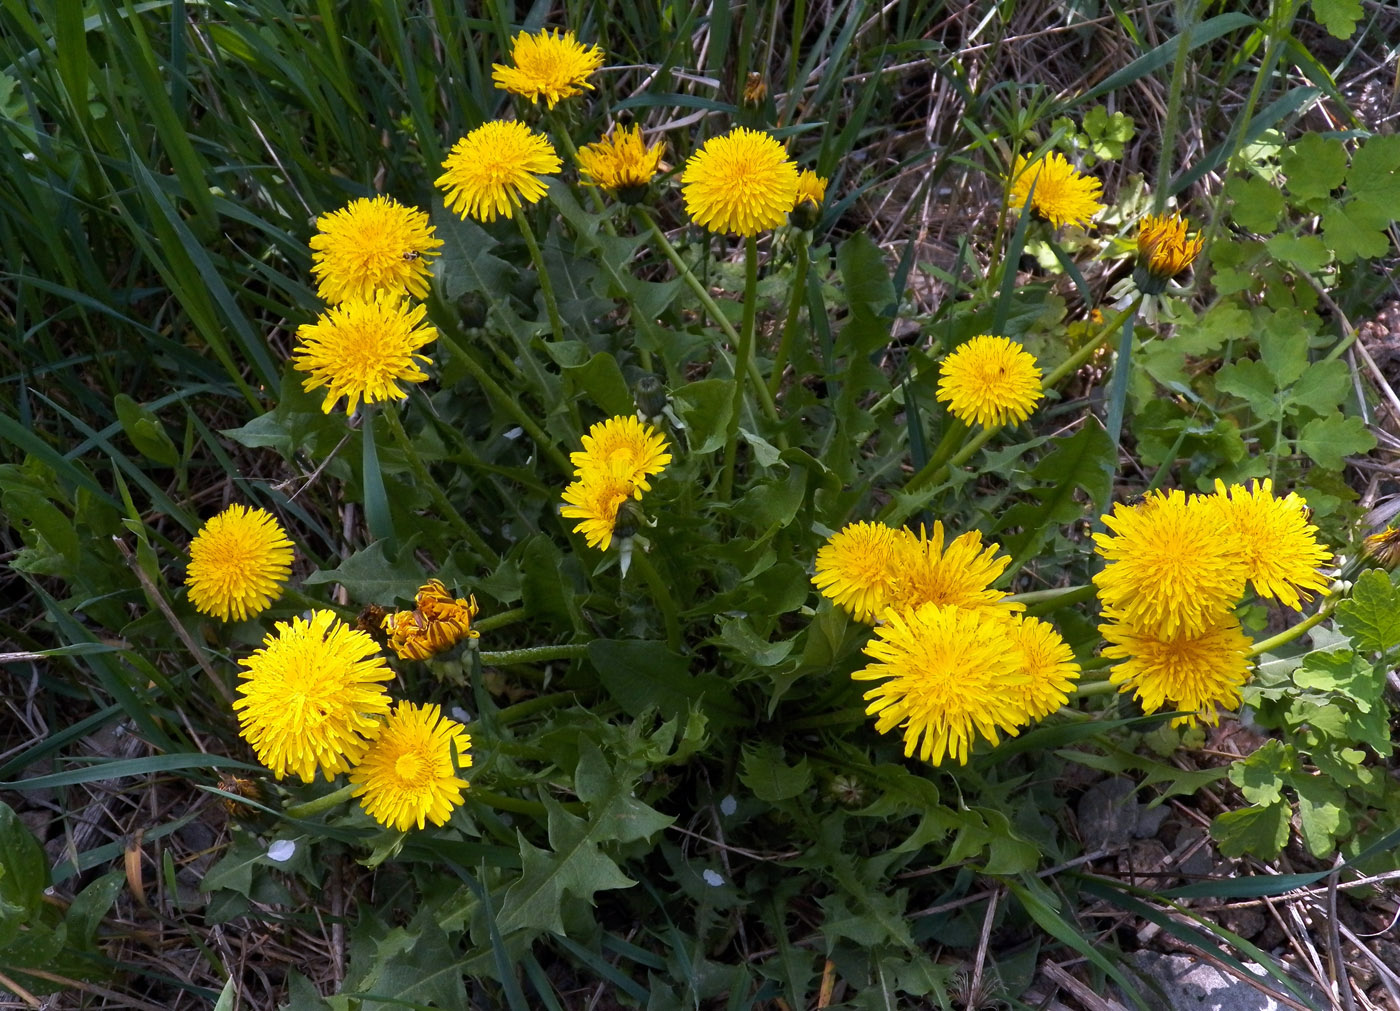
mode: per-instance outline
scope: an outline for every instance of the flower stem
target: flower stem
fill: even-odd
[[[330,809],[349,799],[355,788],[354,784],[347,785],[330,793],[303,803],[285,808],[283,813],[289,818],[304,819],[312,817]]]
[[[574,643],[534,647],[498,652],[480,652],[481,663],[485,665],[503,666],[519,664],[532,664],[579,657],[586,654],[587,644]]]
[[[527,615],[525,608],[516,608],[492,614],[473,623],[473,628],[483,633],[524,620]]]
[[[796,228],[796,262],[789,301],[779,346],[771,370],[767,388],[770,396],[776,396],[789,358],[796,331],[810,263],[809,245],[810,237],[807,231]]]
[[[1120,687],[1106,678],[1079,682],[1072,693],[1072,698],[1083,698],[1113,694],[1119,691]]]
[[[427,490],[434,503],[456,533],[469,543],[483,562],[493,565],[499,560],[498,556],[472,527],[465,520],[458,509],[452,505],[443,488],[431,474],[408,436],[396,411],[387,409],[383,414],[393,437],[403,452],[418,484]]]
[[[528,413],[517,399],[510,397],[477,360],[467,348],[440,329],[439,338],[460,360],[497,407],[516,421],[532,439],[540,451],[552,461],[562,474],[572,473],[572,467],[567,457],[559,450]]]
[[[719,490],[719,500],[726,503],[730,501],[737,454],[737,443],[743,405],[744,385],[753,351],[757,293],[757,241],[755,236],[750,235],[745,238],[745,285],[741,333],[735,361],[730,416],[727,425],[723,467]],[[760,380],[759,387],[767,391]]]
[[[672,650],[679,652],[682,648],[682,640],[676,604],[666,584],[645,550],[635,550],[632,555],[632,564],[651,587],[655,602],[661,611],[666,630],[668,644]]]
[[[857,725],[865,721],[867,713],[865,708],[858,706],[788,721],[785,725],[785,731],[795,731],[819,729],[834,726]]]
[[[549,813],[542,803],[510,797],[473,787],[467,793],[467,797],[497,810],[543,818]],[[558,805],[566,811],[575,814],[585,813],[585,805],[580,802],[568,802]]]
[[[556,341],[564,341],[563,328],[552,283],[540,249],[528,222],[523,208],[516,206],[514,217],[535,265],[542,295],[543,295],[552,332]]]
[[[1341,593],[1332,593],[1325,598],[1315,613],[1297,624],[1265,640],[1256,643],[1247,651],[1246,656],[1252,658],[1273,650],[1296,639],[1329,617],[1342,598]]]
[[[658,246],[675,268],[678,274],[691,289],[706,311],[736,348],[741,344],[741,338],[710,295],[704,285],[685,262],[646,209],[640,205],[633,208],[633,213],[647,226]],[[779,420],[775,406],[755,362],[750,358],[747,368],[756,390],[761,408],[768,419],[776,425]],[[777,443],[780,449],[788,448],[786,434],[778,432]]]

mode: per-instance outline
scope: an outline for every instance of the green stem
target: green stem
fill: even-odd
[[[785,725],[785,731],[797,731],[817,729],[834,726],[857,725],[864,722],[867,716],[865,707],[852,707],[836,711],[787,721]]]
[[[506,726],[520,721],[539,712],[546,711],[564,703],[575,701],[578,697],[576,692],[567,691],[538,696],[499,710],[494,716],[493,723],[497,726]],[[466,726],[467,733],[478,733],[480,729],[478,722],[474,721]]]
[[[757,294],[757,241],[755,236],[750,235],[745,238],[745,285],[741,333],[735,363],[730,415],[727,426],[722,475],[719,488],[719,500],[725,503],[730,502],[737,454],[737,443],[743,405],[744,384],[753,352]],[[760,386],[766,392],[766,387],[760,382]]]
[[[285,808],[283,813],[290,818],[303,819],[312,817],[330,809],[345,801],[349,800],[355,788],[355,784],[349,784],[330,793],[303,803]]]
[[[666,630],[668,644],[672,650],[679,652],[683,645],[676,604],[665,582],[661,577],[646,551],[640,549],[634,542],[634,549],[631,560],[638,572],[651,587],[655,602],[661,611]]]
[[[706,311],[736,348],[741,344],[741,338],[710,295],[704,285],[682,258],[647,210],[640,205],[633,208],[633,212],[650,231],[658,246],[676,270],[678,274],[691,289]],[[779,421],[774,402],[755,362],[750,360],[748,364],[749,377],[753,383],[758,396],[760,406],[767,418],[776,425]],[[789,448],[785,433],[778,432],[777,443],[780,449]]]
[[[1297,624],[1265,640],[1255,643],[1247,652],[1246,656],[1252,658],[1273,650],[1294,640],[1328,618],[1342,598],[1341,593],[1332,593],[1326,597],[1315,613]]]
[[[806,290],[806,282],[810,261],[809,249],[810,235],[806,230],[796,229],[796,262],[791,291],[779,346],[771,370],[767,388],[770,395],[775,397],[781,384],[795,337],[803,297]]]
[[[1118,351],[1115,357],[1110,385],[1106,424],[1106,430],[1112,449],[1111,461],[1113,466],[1111,477],[1117,475],[1120,442],[1127,395],[1127,388],[1131,370],[1131,360],[1134,343],[1134,333],[1137,317],[1136,302],[1133,310],[1124,321]],[[1104,490],[1104,498],[1097,503],[1097,511],[1100,515],[1106,511],[1112,498],[1112,479]]]
[[[517,205],[514,216],[536,268],[541,291],[544,297],[547,312],[554,339],[560,342],[564,340],[563,328],[552,283],[540,249],[527,220],[525,210]]]
[[[496,652],[481,652],[480,657],[483,664],[497,666],[540,663],[580,657],[586,654],[588,644],[559,644]]]
[[[1027,614],[1039,614],[1093,599],[1097,589],[1092,585],[1079,586],[1033,591],[1012,595],[1009,600],[1027,605]]]
[[[1103,695],[1110,695],[1119,691],[1121,687],[1106,679],[1079,682],[1072,693],[1073,698],[1085,698]]]
[[[444,330],[439,330],[439,338],[458,358],[496,406],[518,423],[531,438],[541,453],[548,457],[562,473],[571,473],[573,469],[567,457],[552,442],[516,398],[510,397],[490,375],[467,348],[453,339]]]
[[[473,628],[482,633],[522,621],[528,616],[525,608],[516,608],[493,614],[473,623]]]
[[[391,409],[384,412],[382,416],[388,425],[394,438],[403,452],[418,484],[426,489],[434,503],[456,533],[470,544],[483,562],[492,565],[498,563],[499,557],[461,515],[460,510],[453,506],[442,487],[431,474],[408,436],[396,411]]]
[[[467,793],[467,797],[494,809],[541,818],[547,817],[548,812],[542,803],[502,795],[473,786]],[[559,805],[565,810],[574,814],[583,814],[586,810],[585,805],[579,802],[569,802]]]
[[[1077,370],[1120,329],[1123,322],[1130,314],[1135,316],[1144,296],[1138,294],[1122,312],[1106,319],[1102,329],[1085,345],[1043,379],[1041,385],[1043,390],[1048,390],[1057,385],[1061,379]]]

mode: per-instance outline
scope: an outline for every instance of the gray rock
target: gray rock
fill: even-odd
[[[1134,795],[1135,784],[1125,777],[1111,777],[1093,785],[1081,797],[1077,811],[1080,831],[1086,850],[1092,851],[1116,849],[1125,846],[1134,838],[1143,839],[1154,835],[1168,812],[1165,804],[1151,809],[1137,801]]]
[[[1186,955],[1171,955],[1148,951],[1138,951],[1129,956],[1131,966],[1146,983],[1141,994],[1155,1011],[1283,1011],[1288,1007],[1258,988],[1202,960]],[[1243,966],[1272,989],[1282,989],[1262,967],[1246,961]],[[1324,1008],[1329,1006],[1310,986],[1299,985],[1299,989],[1308,994],[1311,1007]]]

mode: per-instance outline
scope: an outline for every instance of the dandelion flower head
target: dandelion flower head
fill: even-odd
[[[1214,614],[1198,628],[1166,634],[1124,620],[1122,614],[1106,608],[1107,622],[1098,627],[1108,644],[1102,652],[1105,657],[1122,661],[1113,668],[1109,680],[1123,691],[1134,691],[1146,714],[1168,707],[1192,714],[1176,719],[1173,724],[1218,723],[1217,706],[1232,711],[1240,705],[1240,689],[1249,676],[1248,650],[1251,644],[1232,614],[1227,612]]]
[[[472,622],[479,610],[475,597],[455,598],[440,580],[430,579],[416,594],[414,610],[387,613],[382,620],[381,628],[388,636],[388,645],[400,659],[421,661],[448,650],[467,639],[479,638],[480,633],[472,628]]]
[[[511,58],[513,66],[493,64],[493,80],[497,88],[526,97],[534,104],[543,99],[551,109],[562,99],[575,96],[593,87],[587,80],[604,63],[604,54],[597,46],[580,44],[572,31],[561,32],[556,29],[532,34],[521,32],[512,39]]]
[[[633,416],[617,416],[593,425],[582,440],[584,450],[571,453],[570,458],[579,478],[588,479],[596,473],[603,472],[626,479],[634,485],[634,494],[637,499],[652,487],[646,478],[660,473],[672,459],[666,440],[662,434]]]
[[[1025,421],[1042,397],[1041,372],[1032,356],[1020,344],[1003,337],[981,334],[962,344],[946,357],[941,367],[937,399],[948,403],[949,413],[965,423],[992,426]]]
[[[1006,617],[995,613],[927,604],[916,609],[890,610],[863,651],[875,661],[851,676],[857,680],[881,680],[879,684],[865,693],[868,715],[877,716],[876,731],[883,733],[901,727],[906,757],[918,752],[920,759],[938,766],[946,756],[965,765],[977,735],[997,745],[1000,733],[1016,735],[1024,713],[1019,697],[1028,677],[1015,669],[1015,655],[1006,646]]]
[[[1294,492],[1281,499],[1274,496],[1270,478],[1248,490],[1239,484],[1226,487],[1222,480],[1216,480],[1216,494],[1205,499],[1219,509],[1243,553],[1248,578],[1259,596],[1271,596],[1294,610],[1301,609],[1301,600],[1311,599],[1310,591],[1324,591],[1331,581],[1318,570],[1332,559],[1332,553],[1317,541],[1317,527],[1309,523],[1306,502]]]
[[[616,126],[599,141],[587,145],[579,150],[577,157],[581,172],[586,178],[610,192],[628,191],[645,187],[657,173],[664,148],[661,142],[646,147],[639,125],[633,124],[629,126]]]
[[[797,201],[798,170],[778,141],[766,133],[739,126],[726,135],[709,139],[688,161],[682,175],[682,187],[687,210],[696,223],[713,232],[730,232],[747,237],[783,224]]]
[[[318,233],[310,239],[319,296],[329,303],[371,299],[376,292],[407,293],[417,298],[427,297],[430,272],[429,258],[437,256],[443,241],[436,238],[426,212],[399,204],[390,197],[381,196],[371,199],[357,199],[345,207],[317,218]]]
[[[816,554],[813,582],[820,592],[860,622],[873,623],[890,603],[894,574],[893,565],[899,534],[896,530],[882,524],[862,521],[850,524],[831,536]]]
[[[358,764],[350,772],[350,782],[355,785],[352,795],[360,798],[363,809],[380,824],[398,831],[424,828],[428,820],[441,827],[449,820],[453,809],[462,804],[469,783],[456,773],[472,765],[469,749],[471,741],[462,724],[441,715],[440,706],[433,704],[418,707],[402,701],[385,721]]]
[[[190,601],[199,612],[225,621],[246,619],[262,612],[281,596],[293,557],[293,545],[276,519],[266,511],[235,504],[207,520],[190,543],[186,582]]]
[[[1073,652],[1053,626],[1036,618],[1014,615],[1008,620],[1007,633],[1011,648],[1017,653],[1017,666],[1029,681],[1020,689],[1020,698],[1028,721],[1040,719],[1056,711],[1067,703],[1068,697],[1080,675],[1080,667],[1074,659]]]
[[[1024,609],[1024,605],[1006,601],[1007,593],[992,587],[1009,563],[1009,558],[996,555],[999,546],[995,543],[984,545],[979,531],[966,531],[945,545],[945,532],[941,521],[935,521],[931,534],[923,528],[917,536],[906,528],[898,533],[892,563],[890,606],[901,610],[916,608],[924,604],[951,605],[970,610],[989,609],[1007,613]]]
[[[356,300],[329,307],[313,324],[302,325],[297,332],[298,344],[293,356],[293,368],[310,374],[302,383],[306,392],[323,386],[328,388],[321,409],[328,414],[342,395],[347,399],[346,413],[353,413],[362,399],[365,404],[407,397],[399,382],[419,383],[427,379],[419,364],[431,361],[417,350],[436,339],[437,329],[424,322],[426,306],[409,304],[397,296],[380,292],[371,300]]]
[[[464,219],[469,216],[479,221],[489,222],[500,216],[511,218],[517,205],[539,202],[547,188],[537,175],[558,172],[562,164],[549,140],[517,121],[494,120],[478,126],[455,144],[443,162],[443,172],[434,183],[446,193],[446,205]]]
[[[1187,222],[1178,214],[1167,215],[1148,215],[1140,223],[1137,244],[1139,265],[1160,284],[1170,280],[1187,269],[1202,251],[1204,240],[1201,236],[1187,238]]]
[[[1109,562],[1093,578],[1104,606],[1120,613],[1130,624],[1164,636],[1199,633],[1219,620],[1218,616],[1230,610],[1243,594],[1247,571],[1240,545],[1218,510],[1175,489],[1166,495],[1156,491],[1135,507],[1117,503],[1112,514],[1101,517],[1111,533],[1095,533],[1096,551]]]
[[[1400,565],[1400,527],[1387,526],[1387,528],[1366,537],[1364,543],[1365,552],[1379,565],[1389,571]]]
[[[259,760],[280,780],[290,772],[309,784],[320,769],[329,781],[358,761],[379,726],[377,717],[389,711],[389,700],[382,683],[393,677],[373,637],[342,624],[330,610],[315,610],[309,620],[298,617],[289,622],[278,622],[258,652],[240,662],[240,697],[232,704],[239,717],[241,734],[251,744]]]
[[[564,491],[561,515],[566,518],[579,520],[573,530],[584,535],[587,545],[606,551],[610,545],[617,526],[619,510],[634,494],[635,484],[626,478],[604,470],[599,470],[571,483]]]
[[[1059,152],[1052,152],[1034,162],[1029,162],[1025,156],[1018,156],[1011,175],[1010,206],[1017,208],[1024,207],[1029,196],[1033,211],[1057,228],[1067,223],[1085,226],[1104,207],[1098,200],[1103,185],[1097,180],[1081,174]]]
[[[804,202],[816,208],[820,207],[824,200],[828,182],[826,178],[817,175],[814,171],[804,169],[799,172],[794,207],[800,207]]]

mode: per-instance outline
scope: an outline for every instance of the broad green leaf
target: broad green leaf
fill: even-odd
[[[149,459],[168,467],[174,467],[179,464],[181,455],[158,418],[151,412],[124,393],[119,393],[114,399],[114,408],[125,433],[137,450]]]
[[[24,925],[36,915],[42,903],[43,892],[49,885],[48,865],[42,847],[10,806],[0,801],[0,946],[6,945],[18,935]]]
[[[1285,390],[1300,377],[1308,366],[1308,340],[1316,331],[1318,320],[1314,314],[1292,307],[1285,307],[1272,311],[1260,310],[1255,313],[1254,330],[1259,346],[1261,359],[1273,377],[1276,389]]]
[[[1279,803],[1282,799],[1282,791],[1287,777],[1296,767],[1296,754],[1292,746],[1283,744],[1277,740],[1269,740],[1248,757],[1232,764],[1228,776],[1251,804],[1263,806]]]
[[[1332,202],[1322,215],[1323,239],[1339,263],[1348,263],[1356,259],[1376,258],[1386,255],[1390,248],[1389,238],[1384,230],[1389,221],[1389,215],[1366,201],[1353,200],[1344,204]]]
[[[79,892],[70,905],[65,917],[68,944],[86,951],[93,950],[98,928],[126,886],[126,876],[123,870],[114,870],[97,878]]]
[[[1270,371],[1262,362],[1251,359],[1244,359],[1224,366],[1218,370],[1215,380],[1217,389],[1244,399],[1259,418],[1273,420],[1282,413],[1278,397],[1278,388]]]
[[[588,643],[588,657],[605,689],[627,714],[635,718],[650,709],[657,711],[667,720],[685,716],[699,704],[710,718],[726,722],[739,720],[742,715],[734,703],[725,681],[712,674],[692,675],[689,671],[689,661],[658,641],[596,639]]]
[[[1231,216],[1239,225],[1249,231],[1264,234],[1272,233],[1284,208],[1284,198],[1277,188],[1264,180],[1255,178],[1233,178],[1225,186],[1225,196],[1232,201]]]
[[[1356,580],[1350,596],[1337,606],[1337,620],[1339,628],[1350,637],[1358,650],[1383,653],[1400,644],[1400,593],[1385,573],[1378,570],[1369,570],[1361,574]]]
[[[785,764],[782,748],[770,742],[762,742],[755,746],[744,750],[739,779],[761,800],[774,803],[798,796],[809,788],[813,778],[811,769],[805,757],[801,758],[795,766]]]
[[[1308,364],[1300,377],[1288,392],[1289,405],[1304,407],[1320,415],[1329,415],[1351,395],[1351,372],[1343,361],[1332,359]]]
[[[1333,138],[1325,138],[1316,133],[1308,133],[1298,140],[1281,158],[1281,166],[1287,178],[1286,185],[1289,193],[1301,201],[1324,199],[1341,184],[1347,173],[1347,156],[1340,140]]]
[[[757,634],[745,618],[731,618],[723,621],[719,641],[732,652],[737,654],[749,664],[758,667],[771,667],[782,662],[792,650],[795,640],[789,639],[771,642]]]
[[[1349,649],[1328,651],[1315,651],[1307,655],[1303,663],[1293,674],[1294,683],[1301,689],[1340,694],[1355,702],[1362,711],[1367,711],[1378,702],[1385,678],[1376,672],[1373,665]]]
[[[1322,859],[1330,856],[1334,850],[1337,834],[1350,830],[1350,820],[1346,812],[1347,798],[1345,791],[1322,776],[1295,775],[1290,782],[1298,795],[1298,814],[1304,842],[1315,857]]]
[[[1347,456],[1369,453],[1376,445],[1376,437],[1368,430],[1362,418],[1331,415],[1326,417],[1315,419],[1305,426],[1296,441],[1297,449],[1307,455],[1321,467],[1331,470],[1342,470]]]
[[[1347,191],[1349,196],[1389,209],[1392,220],[1400,216],[1400,134],[1373,135],[1356,151],[1347,178]]]
[[[1032,476],[1038,483],[1025,491],[1036,501],[1019,503],[1006,510],[993,526],[992,530],[1021,529],[1006,540],[1003,547],[1017,565],[1035,553],[1054,532],[1057,526],[1078,521],[1084,514],[1083,498],[1092,503],[1105,500],[1113,471],[1114,447],[1100,424],[1090,420],[1069,437],[1054,440],[1052,449],[1033,467]]]
[[[1252,807],[1226,812],[1216,817],[1210,827],[1210,835],[1216,841],[1222,855],[1235,858],[1248,854],[1265,859],[1275,858],[1288,841],[1291,807],[1286,801],[1263,807]]]
[[[1276,260],[1290,265],[1306,273],[1314,273],[1322,269],[1331,259],[1331,253],[1321,238],[1315,235],[1296,236],[1289,234],[1279,234],[1270,237],[1265,244],[1269,252]]]
[[[728,379],[705,379],[685,385],[673,394],[673,398],[686,424],[692,453],[702,454],[711,453],[724,446],[727,426],[731,411],[733,385]]]
[[[1361,0],[1312,0],[1312,8],[1317,21],[1324,26],[1333,37],[1339,39],[1349,39],[1354,32],[1356,25],[1364,15]]]
[[[304,585],[338,583],[346,588],[352,600],[360,604],[372,603],[388,606],[399,600],[412,600],[418,588],[426,582],[426,574],[414,555],[414,537],[400,548],[396,557],[389,557],[385,542],[377,541],[346,558],[337,568],[313,572],[303,580]]]
[[[565,371],[575,376],[583,389],[604,412],[611,416],[631,415],[635,413],[636,407],[632,394],[613,355],[601,352],[593,354],[583,365],[565,367]]]
[[[869,354],[888,343],[890,320],[883,315],[895,300],[895,294],[883,252],[865,232],[860,231],[845,239],[837,249],[837,266],[841,276],[850,313],[839,334],[838,345],[842,354],[855,355]]]
[[[434,262],[434,272],[446,300],[453,301],[468,293],[479,293],[487,298],[488,303],[503,300],[516,280],[517,272],[512,265],[491,253],[498,243],[475,221],[461,217],[439,204],[433,209],[432,218],[437,237],[444,241],[439,256]]]

